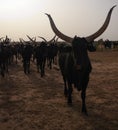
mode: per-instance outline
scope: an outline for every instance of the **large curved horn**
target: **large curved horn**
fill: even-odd
[[[57,28],[52,18],[49,14],[45,13],[48,17],[51,25],[51,27],[55,34],[63,40],[69,43],[72,43],[73,39],[73,38],[67,36],[60,32]]]
[[[88,42],[90,42],[97,38],[98,37],[105,31],[109,24],[112,12],[114,8],[115,6],[116,8],[116,5],[112,7],[108,13],[108,14],[104,23],[100,29],[95,33],[85,38]]]

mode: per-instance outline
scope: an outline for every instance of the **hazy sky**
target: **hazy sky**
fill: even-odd
[[[32,37],[36,36],[40,36],[44,37],[48,40],[50,40],[54,35],[54,34],[51,29],[47,16],[43,13],[47,13],[51,14],[51,15],[60,31],[67,35],[71,37],[73,37],[76,35],[82,37],[90,35],[97,31],[102,25],[110,8],[115,5],[118,5],[118,1],[118,0],[0,0],[0,37],[5,37],[3,36],[7,35],[14,40],[19,40],[17,39],[22,38],[27,39],[26,35],[28,35]],[[110,23],[107,29],[98,39],[103,38],[103,39],[118,40],[118,6],[113,10],[113,11]],[[36,39],[39,40],[41,39]]]

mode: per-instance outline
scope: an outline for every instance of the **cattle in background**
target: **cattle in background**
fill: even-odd
[[[43,39],[46,44],[47,42],[47,64],[50,69],[52,69],[52,63],[54,63],[54,60],[57,55],[58,51],[58,48],[56,42],[57,44],[58,37],[55,41],[55,37],[57,36],[55,36],[49,41],[48,42],[45,38],[41,37],[38,37]]]
[[[40,72],[42,78],[45,74],[45,66],[47,54],[47,44],[46,43],[42,41],[40,44],[40,45],[37,46],[35,50],[35,55],[37,66],[37,71]]]
[[[12,54],[12,58],[14,62],[14,59],[16,64],[17,64],[19,53],[19,43],[17,42],[12,42],[11,48]]]
[[[103,51],[104,49],[104,43],[103,39],[99,39],[98,41],[94,41],[94,45],[95,45],[97,50]]]
[[[49,14],[45,14],[48,16],[51,26],[52,29],[57,36],[68,43],[72,43],[69,45],[72,46],[72,50],[70,52],[63,55],[59,58],[60,60],[60,67],[64,81],[66,90],[67,92],[67,100],[69,104],[72,104],[72,84],[80,91],[81,89],[82,107],[82,112],[84,112],[87,116],[87,111],[85,99],[86,97],[86,90],[88,85],[89,79],[89,75],[92,69],[90,61],[88,55],[87,50],[91,51],[95,51],[95,50],[92,43],[94,40],[95,39],[101,35],[106,29],[107,28],[111,17],[112,11],[115,6],[113,6],[108,13],[107,17],[104,23],[100,29],[95,33],[89,36],[84,38],[76,37],[72,38],[68,36],[65,35],[58,30],[52,18]],[[66,85],[67,83],[67,87]]]
[[[111,41],[107,39],[108,40],[106,40],[103,42],[105,50],[106,49],[114,49],[118,48],[118,42],[116,41]]]
[[[36,42],[36,37],[31,38],[31,37],[27,35],[27,36],[31,43],[33,48],[32,53],[32,59],[33,57],[32,61],[35,62],[35,54],[36,50],[35,52],[37,45],[39,45],[39,42]]]
[[[8,67],[9,63],[8,65],[10,56],[9,53],[9,49],[10,51],[9,47],[8,43],[9,45],[8,41],[6,45],[6,39],[4,40],[0,43],[0,72],[3,78],[5,75],[5,73],[8,73]]]
[[[113,48],[116,49],[118,48],[118,41],[113,41],[112,44],[113,44]]]
[[[47,50],[49,50],[49,54],[48,57],[50,57],[50,61],[49,64],[50,62],[49,66],[51,70],[52,66],[52,62],[54,64],[57,64],[57,60],[58,50],[58,44],[57,46],[58,37],[55,41],[55,38],[54,40],[49,46],[50,49]]]
[[[95,41],[95,45],[97,49],[102,51],[108,49],[113,49],[113,50],[118,48],[118,41],[111,41],[107,39],[108,40],[103,41],[103,39],[99,39],[101,40]]]
[[[2,43],[1,45],[0,43],[0,73],[2,76],[3,77],[4,77],[5,67],[5,60],[4,62],[5,58],[4,52],[5,53]]]
[[[112,42],[107,39],[107,40],[104,41],[104,46],[106,50],[107,48],[110,49],[112,48]]]
[[[31,38],[28,36],[27,36],[34,45],[35,43],[34,53],[33,51],[34,55],[35,60],[36,58],[37,72],[40,72],[42,78],[45,74],[45,66],[47,54],[47,43],[42,41],[41,43],[37,43],[36,45],[36,41]]]
[[[27,74],[28,73],[29,75],[30,71],[30,62],[32,55],[32,45],[28,42],[27,41],[25,45],[23,45],[22,52],[22,57],[23,61],[22,59],[23,63],[24,73]]]

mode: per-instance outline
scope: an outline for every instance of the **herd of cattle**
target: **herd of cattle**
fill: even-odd
[[[49,68],[51,69],[52,67],[52,63],[54,63],[54,59],[57,55],[59,49],[58,48],[57,43],[58,37],[56,40],[55,37],[49,41],[44,40],[41,42],[37,42],[28,36],[28,39],[29,37],[30,41],[25,41],[22,39],[19,40],[21,41],[16,43],[10,42],[10,40],[6,35],[6,37],[3,41],[1,38],[0,47],[0,74],[4,77],[6,72],[7,74],[9,70],[8,71],[9,65],[10,65],[15,61],[17,64],[17,60],[20,58],[23,64],[24,73],[27,74],[31,73],[30,72],[30,65],[31,59],[34,62],[36,62],[37,68],[37,72],[40,72],[42,78],[45,74],[45,66],[47,62]]]
[[[55,39],[56,36],[55,36],[49,41],[48,42],[45,38],[41,37],[39,37],[43,39],[43,41],[41,42],[36,42],[36,39],[30,38],[28,35],[29,41],[25,41],[22,39],[20,39],[20,42],[11,42],[9,38],[8,39],[7,35],[5,39],[0,38],[0,73],[4,78],[5,73],[8,73],[8,66],[15,60],[16,64],[18,58],[20,59],[22,58],[24,72],[25,74],[30,73],[30,66],[31,58],[35,63],[36,61],[37,68],[37,72],[40,72],[42,78],[45,74],[45,67],[46,61],[50,70],[52,67],[52,63],[54,63],[54,59],[56,59],[58,53],[63,51],[66,46],[66,49],[69,45],[63,42],[62,41],[60,45],[58,41],[57,42],[58,38]],[[114,48],[118,48],[118,42],[114,41],[112,41],[106,40],[108,41],[103,41],[101,42],[104,48],[110,48],[108,49]],[[98,47],[100,44],[99,40],[96,44]]]
[[[118,47],[118,41],[112,41],[108,40],[108,39],[104,41],[105,40],[101,39],[97,41],[96,40],[96,44],[97,48],[104,50],[105,49],[117,49]]]
[[[47,60],[48,66],[51,70],[52,66],[52,63],[54,63],[54,60],[57,56],[58,52],[62,52],[63,48],[64,48],[69,45],[64,43],[59,44],[58,39],[59,38],[55,39],[56,36],[55,36],[49,41],[48,42],[45,38],[41,37],[39,37],[43,39],[43,41],[41,42],[36,42],[36,39],[31,38],[28,36],[26,37],[28,37],[30,41],[25,41],[22,39],[20,39],[20,42],[11,42],[9,38],[6,35],[6,38],[4,40],[0,39],[0,73],[4,78],[5,73],[8,72],[8,67],[14,60],[15,59],[16,64],[17,62],[18,57],[20,59],[22,58],[23,65],[24,71],[25,74],[30,73],[30,63],[31,59],[34,61],[36,61],[37,68],[37,72],[40,72],[42,78],[44,76],[45,72],[45,65]],[[107,41],[97,42],[96,41],[96,46],[98,46],[102,44],[104,48],[110,48],[108,49],[114,48],[118,48],[118,43],[117,41],[113,41],[105,40]]]

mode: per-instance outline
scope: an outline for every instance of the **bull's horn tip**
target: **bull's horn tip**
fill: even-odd
[[[118,5],[114,5],[112,8],[116,7]]]
[[[118,5],[115,5],[112,7],[116,7]]]
[[[47,14],[46,12],[45,15],[49,16],[48,12]]]

